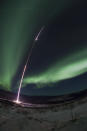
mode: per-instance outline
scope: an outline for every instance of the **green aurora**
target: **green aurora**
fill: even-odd
[[[0,25],[1,29],[0,32],[1,36],[0,43],[0,85],[7,89],[7,88],[10,90],[12,82],[12,80],[16,74],[17,71],[23,59],[25,54],[30,46],[29,45],[34,38],[35,35],[41,27],[47,23],[51,19],[62,12],[64,8],[70,4],[69,0],[66,1],[62,0],[59,2],[56,0],[50,2],[49,0],[42,0],[44,1],[38,0],[17,0],[13,1],[9,0],[4,0],[6,1],[2,1],[0,5]],[[49,5],[50,3],[50,7]]]
[[[49,23],[49,21],[62,13],[63,13],[64,9],[71,5],[73,3],[69,0],[62,0],[60,1],[56,0],[52,1],[48,0],[24,0],[15,0],[14,2],[10,0],[6,1],[4,1],[0,6],[0,13],[1,11],[0,20],[0,24],[1,28],[0,33],[2,37],[1,36],[0,43],[0,85],[6,89],[10,90],[12,85],[12,81],[16,74],[18,69],[24,58],[26,53],[29,49],[35,37],[35,36],[41,28],[44,24],[44,26]],[[23,82],[24,84],[28,84],[32,83],[36,84],[40,83],[41,84],[46,84],[58,82],[62,80],[69,79],[75,77],[84,73],[87,72],[87,50],[86,48],[81,50],[74,53],[74,55],[72,54],[59,61],[57,61],[47,69],[43,72],[30,76],[25,77]]]
[[[69,79],[75,77],[84,73],[87,72],[87,49],[82,49],[82,50],[72,54],[72,55],[69,56],[57,62],[53,65],[51,67],[47,67],[49,68],[45,71],[39,74],[37,74],[34,76],[26,77],[24,80],[25,83],[36,83],[36,84],[40,83],[44,84],[51,83],[59,82],[63,80]]]

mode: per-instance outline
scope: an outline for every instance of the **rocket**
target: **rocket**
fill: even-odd
[[[44,28],[44,26],[43,26],[35,38],[35,41],[38,41],[40,35]]]

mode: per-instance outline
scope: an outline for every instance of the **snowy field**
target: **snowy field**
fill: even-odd
[[[86,104],[87,98],[83,99],[85,100],[80,100],[77,102],[72,103],[68,104],[64,104],[60,106],[56,106],[48,108],[25,108],[15,105],[8,104],[4,102],[0,102],[0,131],[87,131],[87,102]]]

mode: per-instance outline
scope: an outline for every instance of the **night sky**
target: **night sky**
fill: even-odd
[[[86,85],[87,79],[87,8],[85,7],[86,3],[84,0],[52,0],[54,1],[48,0],[15,0],[14,2],[10,0],[2,0],[0,3],[0,42],[0,88],[4,90],[8,90],[13,92],[17,92],[19,84],[23,70],[25,64],[33,43],[35,43],[31,56],[28,63],[23,82],[22,89],[21,93],[29,96],[36,95],[45,95],[47,96],[52,95],[52,96],[56,95],[69,94],[67,93],[77,92],[81,90],[87,89],[87,83]],[[44,28],[39,37],[37,41],[35,42],[35,38],[43,26]]]

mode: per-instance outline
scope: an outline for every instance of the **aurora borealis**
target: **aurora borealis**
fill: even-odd
[[[71,57],[65,58],[63,58],[65,59],[57,63],[54,63],[56,64],[51,66],[53,67],[49,67],[49,69],[42,73],[38,75],[31,77],[25,79],[25,82],[28,83],[53,83],[63,80],[72,78],[82,74],[86,72],[87,72],[87,49],[85,50],[84,48],[84,50],[80,52],[70,56]]]
[[[56,92],[58,92],[59,84],[65,81],[69,81],[77,78],[77,76],[82,83],[81,78],[87,71],[87,40],[86,36],[87,32],[87,21],[86,17],[87,9],[83,7],[86,5],[81,0],[80,2],[77,0],[72,2],[71,0],[59,0],[61,1],[56,0],[52,1],[48,0],[15,0],[14,2],[10,0],[0,2],[0,13],[1,11],[0,20],[0,25],[1,29],[0,32],[1,36],[0,41],[0,84],[1,88],[7,90],[12,91],[17,90],[18,86],[24,66],[26,62],[28,55],[35,38],[42,27],[44,26],[44,29],[39,39],[36,44],[35,48],[33,50],[31,58],[26,71],[23,83],[23,89],[25,94],[28,93],[30,88],[34,89],[38,87],[43,87],[42,90],[46,88],[50,91],[50,84],[54,90],[56,84]],[[69,88],[72,83],[66,85],[62,88]],[[78,82],[78,86],[82,89],[80,82]],[[73,88],[77,88],[74,84]]]

